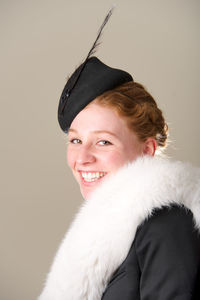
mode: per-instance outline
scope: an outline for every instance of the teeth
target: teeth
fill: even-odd
[[[101,172],[94,172],[96,173],[87,172],[89,173],[83,172],[81,174],[85,181],[90,182],[97,180],[105,175],[105,173]]]

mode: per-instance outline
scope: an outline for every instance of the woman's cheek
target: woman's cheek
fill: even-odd
[[[109,168],[109,171],[112,173],[116,171],[125,163],[123,157],[123,153],[121,153],[113,151],[114,152],[108,153],[110,154],[105,155],[104,160],[104,165],[108,167],[106,168]]]
[[[70,145],[69,145],[67,149],[67,162],[70,168],[73,169],[74,161],[74,155]]]

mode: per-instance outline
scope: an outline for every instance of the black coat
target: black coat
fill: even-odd
[[[191,166],[180,162],[176,162],[145,156],[119,170],[113,177],[109,179],[84,203],[60,246],[53,263],[44,288],[39,300],[196,300],[200,300],[200,189],[200,169]]]
[[[154,211],[154,215],[144,222],[138,229],[134,241],[127,257],[115,273],[108,285],[101,300],[200,300],[200,234],[194,229],[194,225],[192,213],[188,210],[174,205],[170,208],[166,208]]]

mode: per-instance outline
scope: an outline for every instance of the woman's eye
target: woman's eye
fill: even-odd
[[[81,140],[79,139],[72,139],[71,138],[70,143],[75,144],[80,144],[81,142]]]
[[[111,145],[112,145],[112,143],[106,140],[102,140],[98,142],[99,145],[103,146],[106,145],[104,146]]]

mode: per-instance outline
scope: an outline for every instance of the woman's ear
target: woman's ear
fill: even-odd
[[[149,138],[145,141],[143,149],[143,154],[148,154],[146,155],[154,156],[157,146],[157,143],[155,139],[153,138]]]

